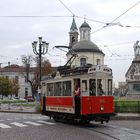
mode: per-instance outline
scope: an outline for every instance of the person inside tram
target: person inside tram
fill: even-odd
[[[101,80],[100,78],[98,81],[98,88],[97,89],[98,95],[102,96],[103,94],[104,96],[104,90],[103,92]]]
[[[76,84],[74,92],[75,104],[75,110],[76,114],[80,114],[80,97],[81,93],[80,88],[80,83],[79,83],[77,84]]]
[[[91,80],[90,83],[90,96],[96,96],[96,84],[95,80]]]
[[[78,85],[76,85],[75,90],[74,92],[76,97],[80,97],[80,86]]]

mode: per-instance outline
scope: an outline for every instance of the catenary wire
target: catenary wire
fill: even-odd
[[[64,3],[60,0],[58,0],[70,13],[74,16],[75,15]]]

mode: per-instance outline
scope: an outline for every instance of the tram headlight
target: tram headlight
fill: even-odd
[[[102,105],[100,108],[101,111],[104,111],[104,107]]]

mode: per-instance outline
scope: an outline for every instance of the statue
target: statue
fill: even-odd
[[[136,44],[135,42],[133,48],[134,46],[134,52],[135,58],[139,57],[140,55],[140,47],[139,43],[138,45],[139,41],[136,41]]]

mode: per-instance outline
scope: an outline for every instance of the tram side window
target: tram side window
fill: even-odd
[[[97,82],[97,94],[100,96],[105,94],[104,90],[103,92],[102,79],[98,79]]]
[[[46,85],[43,81],[42,86],[42,90],[41,91],[43,95],[47,95],[46,89]]]
[[[112,95],[112,79],[108,79],[108,95]]]
[[[47,95],[49,96],[53,96],[53,83],[48,83],[47,86]]]
[[[61,91],[62,93],[61,89],[62,91],[61,86],[61,82],[58,82],[54,83],[54,96],[61,96]]]
[[[66,81],[62,83],[63,95],[64,96],[71,96],[71,81]]]
[[[90,79],[89,82],[90,95],[91,96],[96,96],[96,79]]]
[[[89,96],[89,94],[87,92],[87,80],[82,80],[81,88],[81,92],[82,96]]]

